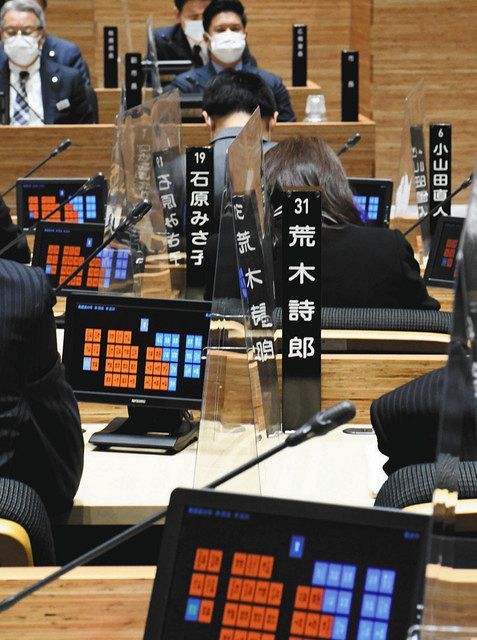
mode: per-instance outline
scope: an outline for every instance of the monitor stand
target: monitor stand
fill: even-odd
[[[174,410],[157,408],[135,407],[129,406],[128,411],[128,418],[115,418],[102,430],[93,434],[89,440],[89,442],[99,448],[104,449],[112,447],[120,447],[140,449],[153,449],[162,450],[172,454],[180,451],[198,438],[198,422],[194,422],[190,413],[179,409]]]

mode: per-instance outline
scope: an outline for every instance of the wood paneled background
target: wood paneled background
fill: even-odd
[[[340,50],[351,47],[360,49],[361,111],[377,122],[376,176],[396,178],[399,156],[403,101],[413,85],[422,77],[426,78],[426,98],[428,121],[451,121],[454,128],[454,185],[458,184],[471,169],[477,157],[477,120],[475,112],[477,101],[477,4],[475,0],[319,0],[244,0],[249,18],[249,43],[261,66],[282,76],[287,84],[291,79],[291,23],[308,23],[309,55],[309,77],[320,85],[331,110],[337,109],[340,97]],[[77,42],[90,66],[96,86],[102,85],[102,27],[107,24],[118,25],[120,30],[120,50],[145,50],[145,19],[152,14],[155,27],[170,24],[173,18],[173,0],[74,0],[50,0],[47,14],[48,28],[52,32]],[[460,201],[467,201],[468,194],[463,194]]]

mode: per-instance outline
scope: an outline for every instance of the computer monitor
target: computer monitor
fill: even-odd
[[[354,203],[358,210],[362,220],[366,225],[380,227],[387,227],[389,223],[391,204],[392,200],[393,184],[392,180],[387,180],[367,178],[349,178],[348,181],[353,194]]]
[[[104,225],[96,223],[75,223],[40,221],[36,229],[32,262],[32,266],[40,266],[46,273],[52,287],[56,287],[60,284],[103,242],[104,230]],[[63,289],[59,290],[59,295],[66,295],[69,291],[78,290],[94,291],[111,289],[116,293],[130,290],[130,283],[133,276],[130,253],[128,249],[106,247],[99,255],[90,262],[86,269],[81,272]]]
[[[429,256],[424,277],[425,283],[430,286],[434,286],[446,288],[453,288],[454,282],[455,267],[457,251],[462,230],[465,219],[452,216],[445,216],[441,215],[438,220],[433,237]]]
[[[184,422],[184,416],[189,410],[201,408],[206,352],[210,319],[211,303],[202,301],[150,299],[82,293],[71,293],[67,298],[63,357],[67,378],[79,400],[128,405],[129,419],[115,419],[104,431],[93,435],[90,441],[101,447],[122,446],[179,450],[196,438],[197,427],[190,418]],[[159,432],[173,435],[163,437],[150,435]]]
[[[46,216],[60,204],[65,201],[71,196],[85,183],[88,178],[22,178],[17,180],[16,193],[16,205],[18,224],[25,229]],[[49,221],[59,221],[81,223],[85,222],[96,223],[104,223],[105,208],[107,196],[107,184],[105,179],[97,177],[95,185],[87,192],[77,196],[50,218]]]
[[[333,640],[389,640],[405,638],[408,627],[417,621],[417,605],[421,602],[424,571],[431,521],[429,517],[397,511],[369,509],[206,491],[176,489],[171,496],[144,636],[145,640],[176,640],[181,637],[190,640],[253,640],[329,638]]]

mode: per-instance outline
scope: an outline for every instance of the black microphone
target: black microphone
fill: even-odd
[[[125,219],[108,238],[89,255],[69,276],[54,289],[55,296],[72,280],[99,254],[121,233],[138,223],[152,207],[151,201],[145,200],[140,203],[127,215]]]
[[[7,112],[7,103],[6,96],[4,91],[0,91],[0,124],[3,125],[8,125],[9,123],[9,118]]]
[[[35,109],[33,109],[26,99],[24,95],[11,83],[9,83],[9,87],[13,89],[21,98],[23,101],[39,120],[44,124],[46,124],[44,120]]]
[[[438,214],[440,208],[444,205],[451,201],[456,195],[470,186],[473,180],[474,176],[472,171],[469,176],[463,181],[459,187],[446,198],[441,202],[436,205],[429,213],[424,216],[420,218],[403,233],[404,237],[405,236],[409,235],[416,227],[420,226],[423,222],[429,218],[433,217]]]
[[[0,250],[0,257],[6,253],[7,251],[30,233],[35,230],[40,220],[46,221],[77,196],[88,191],[95,186],[98,179],[103,178],[103,174],[100,172],[91,177],[86,181],[75,192],[43,218],[39,219],[28,228]]]
[[[72,145],[71,139],[68,138],[63,141],[44,159],[25,174],[22,178],[27,178],[49,161],[52,158],[56,156],[64,151]],[[10,185],[0,196],[2,198],[6,195],[13,189],[16,187],[16,181]]]
[[[357,132],[347,140],[346,144],[337,152],[337,156],[339,156],[350,150],[353,147],[360,141],[362,137],[360,133],[358,132]]]
[[[322,435],[353,418],[355,414],[355,407],[349,401],[344,401],[328,409],[318,412],[308,422],[286,438],[281,444],[240,466],[204,487],[204,489],[214,489],[239,475],[288,447],[297,445],[315,436]],[[97,558],[143,531],[167,515],[169,508],[167,507],[138,523],[63,566],[44,578],[32,584],[15,594],[0,601],[0,612],[7,610],[31,594],[39,590],[77,567],[81,566]]]

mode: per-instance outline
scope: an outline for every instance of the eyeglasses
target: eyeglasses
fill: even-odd
[[[7,38],[10,38],[20,34],[23,36],[30,36],[37,32],[42,30],[42,27],[38,26],[39,27],[27,27],[23,29],[8,28],[2,29],[2,35]]]

